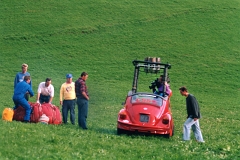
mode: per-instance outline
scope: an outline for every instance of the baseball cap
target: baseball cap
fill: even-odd
[[[72,78],[73,77],[72,74],[68,74],[67,73],[66,78]]]

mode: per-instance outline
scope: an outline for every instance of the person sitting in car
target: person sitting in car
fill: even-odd
[[[163,75],[160,75],[159,79],[158,77],[157,89],[154,93],[154,94],[158,94],[162,96],[163,96],[164,88],[164,84],[166,87],[166,93],[168,96],[171,92],[170,85],[168,84],[169,80],[165,81],[165,84],[163,81]]]

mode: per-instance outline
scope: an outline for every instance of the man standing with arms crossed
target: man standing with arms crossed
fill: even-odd
[[[87,88],[86,83],[86,81],[88,77],[88,73],[87,72],[83,72],[82,71],[81,76],[76,82],[75,80],[75,90],[77,98],[78,112],[78,121],[79,127],[81,127],[83,129],[88,129],[87,126],[86,121],[88,113],[88,105],[89,97]]]
[[[199,123],[200,114],[200,110],[199,105],[196,99],[192,94],[188,93],[188,91],[186,87],[180,87],[179,90],[181,95],[186,97],[186,103],[187,115],[187,119],[184,124],[183,129],[183,140],[185,141],[190,140],[190,129],[192,128],[193,131],[197,142],[201,142],[204,143],[204,142],[201,131]]]

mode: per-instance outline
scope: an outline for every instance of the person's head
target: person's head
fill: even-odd
[[[51,78],[46,78],[45,82],[45,86],[48,87],[51,83]]]
[[[159,82],[162,82],[163,80],[163,75],[160,75],[159,80]]]
[[[30,83],[31,79],[30,76],[24,76],[24,81],[27,81],[25,82]]]
[[[71,83],[72,82],[72,78],[73,78],[72,74],[66,74],[66,81],[67,83]]]
[[[28,68],[28,65],[24,63],[22,65],[22,73],[26,73]]]
[[[81,74],[81,78],[86,81],[88,77],[88,73],[86,72],[82,72]]]
[[[183,96],[188,96],[188,91],[186,87],[184,86],[183,86],[179,88],[180,94]]]
[[[159,82],[163,82],[164,75],[160,75],[159,80]],[[169,76],[167,76],[165,81],[168,83],[170,83],[170,79]]]

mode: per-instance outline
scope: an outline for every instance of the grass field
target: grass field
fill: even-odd
[[[39,83],[50,77],[55,88],[54,104],[59,106],[59,92],[61,84],[65,81],[65,73],[72,73],[74,82],[84,70],[90,74],[87,83],[90,95],[88,123],[88,131],[81,130],[77,125],[63,125],[59,126],[0,121],[0,159],[194,159],[240,159],[240,130],[239,126],[240,88],[240,20],[240,2],[236,0],[205,0],[201,1],[179,0],[170,1],[144,0],[121,1],[111,0],[100,0],[64,1],[44,0],[38,1],[28,0],[16,1],[0,0],[0,46],[1,50],[0,57],[0,111],[7,107],[12,107],[13,81],[16,73],[20,71],[22,63],[28,63],[35,94]],[[127,93],[131,89],[133,74],[132,60],[136,59],[141,60],[150,56],[160,57],[163,63],[169,62],[173,67],[169,71],[173,93],[171,101],[175,127],[175,135],[168,140],[162,137],[131,135],[116,135],[117,114],[120,109]],[[185,98],[180,95],[178,89],[182,85],[187,86],[190,92],[194,94],[198,100],[201,108],[202,118],[200,122],[205,144],[195,143],[193,135],[191,141],[182,143],[182,126],[186,117]],[[142,74],[139,78],[143,83],[139,85],[142,91],[150,91],[148,87],[152,81],[156,79],[158,75],[150,75]],[[29,100],[34,103],[35,96]]]

